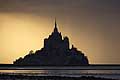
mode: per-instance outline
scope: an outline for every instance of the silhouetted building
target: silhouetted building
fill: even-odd
[[[49,34],[49,37],[45,39],[44,40],[44,46],[41,50],[37,50],[34,54],[33,51],[29,51],[31,52],[23,58],[20,57],[20,58],[15,61],[14,60],[14,64],[21,65],[88,65],[89,63],[87,57],[85,56],[84,55],[82,52],[77,50],[77,48],[75,48],[72,44],[72,48],[70,50],[69,45],[69,39],[68,37],[64,37],[62,40],[62,36],[61,34],[58,30],[56,20],[55,21],[55,26],[54,30],[50,36]]]

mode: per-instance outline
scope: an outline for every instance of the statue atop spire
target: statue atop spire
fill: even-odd
[[[58,32],[56,20],[56,17],[55,19],[55,25],[54,32]]]

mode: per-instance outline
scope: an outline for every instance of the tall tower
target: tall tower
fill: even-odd
[[[52,37],[53,35],[54,39],[57,39],[62,40],[62,36],[60,31],[59,33],[57,26],[56,19],[55,17],[55,22],[54,31],[52,33]]]

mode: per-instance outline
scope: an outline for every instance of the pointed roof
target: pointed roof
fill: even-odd
[[[56,21],[56,17],[55,19],[55,23],[54,32],[58,32],[57,24]]]

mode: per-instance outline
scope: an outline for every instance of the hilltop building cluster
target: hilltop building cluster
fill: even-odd
[[[61,32],[58,31],[56,20],[55,21],[55,25],[54,30],[50,36],[49,34],[49,37],[44,39],[44,46],[41,50],[37,50],[34,54],[31,50],[30,53],[27,55],[23,57],[25,58],[21,58],[21,57],[15,61],[13,63],[17,65],[48,65],[46,66],[50,65],[54,65],[56,66],[63,65],[61,66],[66,65],[88,65],[89,63],[88,58],[80,51],[72,45],[72,48],[69,48],[69,38],[67,37],[62,38],[64,37],[62,37]]]

